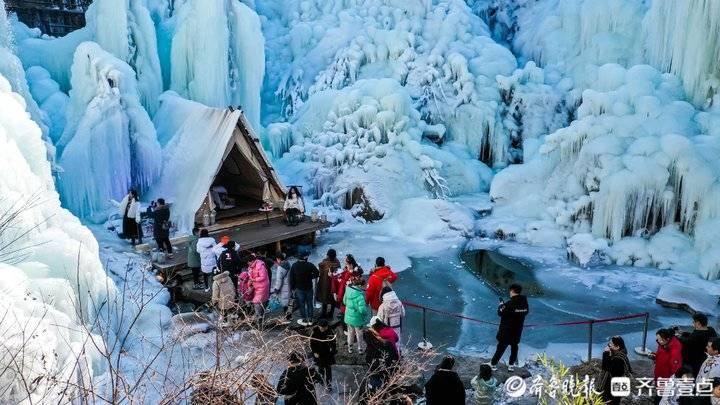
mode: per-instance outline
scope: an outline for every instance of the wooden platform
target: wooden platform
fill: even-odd
[[[282,216],[270,217],[270,225],[266,226],[265,219],[248,223],[244,223],[227,228],[210,230],[210,234],[217,240],[224,235],[230,236],[232,240],[240,244],[241,250],[251,249],[305,235],[313,234],[317,231],[328,228],[333,224],[326,222],[312,222],[308,216],[298,226],[289,226],[284,223]],[[180,270],[186,268],[187,250],[187,238],[173,239],[174,258],[162,264],[152,263],[155,269],[167,272]]]

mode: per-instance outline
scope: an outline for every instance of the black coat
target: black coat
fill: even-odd
[[[313,289],[312,280],[319,277],[319,271],[315,265],[305,260],[299,260],[292,265],[289,276],[289,283],[291,291],[297,289],[307,291]]]
[[[519,344],[521,337],[525,318],[529,312],[529,308],[527,298],[522,295],[516,295],[509,300],[498,307],[498,314],[501,318],[498,332],[496,337],[499,342],[509,344]]]
[[[694,375],[697,375],[703,363],[707,357],[706,351],[706,347],[709,340],[717,336],[716,332],[711,326],[706,330],[694,330],[689,333],[687,332],[682,334],[680,340],[682,344],[682,355],[684,363],[692,367]]]
[[[392,343],[383,339],[377,346],[368,345],[366,349],[365,356],[366,362],[369,367],[369,371],[371,374],[377,372],[383,376],[389,373],[399,360],[398,352]]]
[[[241,268],[241,263],[239,255],[235,249],[227,247],[222,252],[218,258],[217,263],[218,269],[220,273],[227,271],[234,277],[238,275],[242,269]]]
[[[332,329],[329,328],[323,332],[319,327],[314,327],[310,336],[310,345],[315,363],[320,367],[326,367],[335,364],[335,356],[337,352],[336,337]]]
[[[277,392],[285,397],[285,404],[290,405],[313,405],[317,404],[315,393],[314,383],[318,381],[318,377],[315,371],[303,365],[289,367],[282,373],[277,386]]]
[[[444,405],[464,405],[466,400],[465,395],[465,388],[457,373],[455,371],[443,369],[437,369],[425,385],[425,396],[427,405],[441,404]]]
[[[170,221],[170,212],[169,208],[165,204],[156,209],[153,213],[154,224],[153,225],[153,235],[155,239],[165,239],[169,238],[170,229],[169,225]]]

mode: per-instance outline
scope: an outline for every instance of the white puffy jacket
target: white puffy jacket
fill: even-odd
[[[201,268],[202,272],[207,273],[212,273],[215,268],[217,264],[217,260],[216,255],[214,250],[216,246],[215,238],[209,237],[203,237],[198,239],[197,246],[197,252],[199,253],[201,261]]]

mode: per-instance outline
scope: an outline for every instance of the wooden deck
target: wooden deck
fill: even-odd
[[[255,248],[305,235],[313,234],[317,231],[328,228],[333,224],[326,222],[312,222],[309,217],[296,226],[287,226],[283,221],[282,216],[278,217],[271,216],[268,227],[264,218],[260,221],[245,223],[223,229],[210,229],[210,234],[217,240],[224,235],[230,236],[243,250]],[[187,238],[173,239],[174,257],[162,264],[153,263],[154,269],[166,272],[181,270],[186,267],[187,251]]]

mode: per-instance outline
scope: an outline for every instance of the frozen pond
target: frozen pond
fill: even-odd
[[[403,300],[436,309],[492,322],[498,322],[496,311],[499,293],[504,294],[508,285],[516,281],[528,290],[531,310],[526,323],[541,324],[616,317],[636,313],[651,312],[647,345],[654,345],[654,331],[670,324],[689,324],[689,315],[681,311],[664,308],[654,303],[655,286],[645,278],[655,279],[661,275],[655,269],[631,269],[612,267],[580,269],[566,263],[559,269],[556,263],[535,262],[524,258],[515,260],[497,252],[486,252],[474,250],[460,255],[454,251],[433,257],[412,259],[412,268],[400,273],[397,289]],[[434,345],[464,352],[485,353],[494,348],[496,327],[435,313],[427,312],[427,337]],[[520,356],[528,356],[536,352],[547,352],[573,361],[587,354],[588,325],[570,326],[527,328],[524,333]],[[623,335],[629,347],[641,346],[643,318],[610,323],[594,324],[593,353],[598,356],[608,338],[614,335]],[[422,310],[415,308],[407,308],[408,315],[405,324],[406,336],[417,342],[422,336]]]

